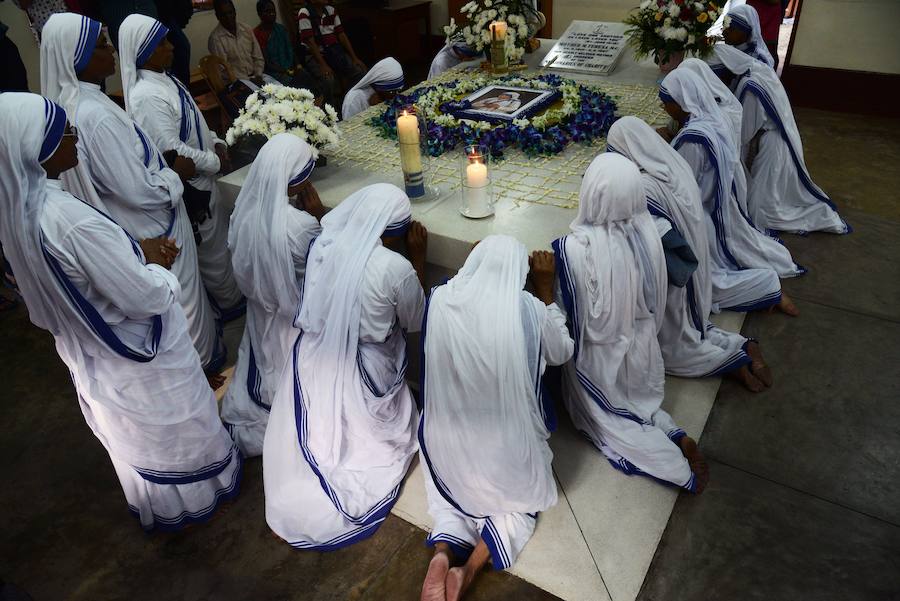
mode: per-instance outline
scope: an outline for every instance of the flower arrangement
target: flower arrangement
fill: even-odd
[[[676,53],[693,53],[699,56],[704,56],[711,52],[713,41],[706,37],[708,30],[719,17],[721,10],[715,2],[704,0],[645,0],[623,21],[630,26],[626,33],[637,57],[641,58],[653,54],[656,62],[661,65],[668,63]]]
[[[427,119],[428,135],[427,143],[429,155],[436,157],[461,145],[483,145],[489,148],[494,159],[502,159],[505,148],[517,147],[529,156],[551,156],[561,152],[571,142],[590,143],[597,138],[605,136],[615,119],[616,103],[599,90],[552,74],[545,74],[530,79],[511,75],[499,78],[479,74],[460,80],[418,88],[409,95],[399,95],[392,100],[385,111],[369,120],[369,124],[378,129],[382,137],[396,139],[396,118],[403,107],[414,104],[423,111]],[[534,89],[560,90],[562,98],[546,110],[530,118],[497,123],[456,118],[450,113],[460,107],[460,99],[491,84]]]
[[[507,58],[512,62],[519,61],[524,54],[526,43],[534,34],[533,27],[540,22],[541,17],[535,9],[532,2],[528,0],[471,0],[459,10],[466,19],[465,26],[459,26],[452,17],[449,25],[444,27],[444,32],[449,40],[463,42],[472,49],[480,52],[490,47],[491,41],[490,23],[497,21],[505,21],[508,26],[505,41]]]
[[[246,99],[245,105],[226,134],[226,141],[230,146],[243,137],[262,136],[267,139],[279,133],[291,133],[312,145],[314,158],[318,158],[319,151],[326,146],[338,142],[337,114],[333,107],[327,104],[320,108],[314,104],[315,97],[309,90],[272,84],[267,84]]]

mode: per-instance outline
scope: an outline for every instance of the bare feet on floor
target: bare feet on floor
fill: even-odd
[[[206,377],[210,386],[214,391],[218,389],[225,384],[226,378],[223,374],[219,373],[214,374],[206,373]]]
[[[709,466],[704,456],[699,450],[698,446],[695,440],[685,435],[678,443],[683,455],[688,461],[696,481],[696,494],[701,494],[709,482]]]
[[[752,360],[749,368],[753,375],[757,378],[767,387],[771,387],[773,383],[773,377],[771,371],[764,358],[759,344],[754,341],[750,341],[746,346],[746,351]]]
[[[795,317],[799,315],[799,310],[791,299],[786,293],[782,292],[781,301],[776,305],[770,308],[769,312],[779,311],[789,316]]]
[[[472,577],[464,567],[457,567],[449,570],[446,579],[446,601],[458,601],[462,599],[463,595],[471,583]]]
[[[728,372],[727,376],[739,382],[750,391],[756,393],[762,392],[766,389],[766,385],[753,373],[748,365],[742,365],[739,369]]]
[[[445,601],[445,581],[447,577],[449,569],[449,559],[446,553],[442,552],[436,552],[431,561],[428,568],[423,585],[421,596],[421,601]]]

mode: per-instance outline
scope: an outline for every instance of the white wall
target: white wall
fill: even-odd
[[[798,23],[791,63],[797,65],[896,74],[900,74],[900,36],[897,32],[897,27],[900,22],[900,0],[803,0],[801,15]]]
[[[554,0],[553,11],[553,37],[558,38],[573,20],[581,20],[615,22],[620,22],[626,17],[630,10],[634,8],[639,4],[641,0]]]
[[[8,36],[17,46],[27,69],[30,89],[34,92],[40,92],[40,82],[39,67],[40,63],[39,48],[29,26],[25,13],[16,7],[10,0],[0,3],[0,20],[9,27]],[[192,51],[191,64],[195,67],[202,56],[208,54],[207,41],[209,34],[218,23],[212,10],[199,12],[194,14],[185,32],[191,43]],[[238,20],[254,28],[259,21],[255,8],[256,0],[235,0],[234,3],[237,10]],[[118,72],[107,80],[107,91],[116,91],[121,89],[121,80]]]

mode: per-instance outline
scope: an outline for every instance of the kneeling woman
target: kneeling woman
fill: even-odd
[[[801,233],[816,231],[840,234],[850,233],[850,228],[840,216],[830,198],[812,180],[804,162],[802,142],[788,97],[776,73],[771,69],[736,49],[726,45],[716,45],[715,50],[714,71],[734,89],[734,94],[742,105],[741,153],[749,171],[747,206],[753,219],[759,226],[788,232]]]
[[[419,331],[424,310],[424,297],[420,280],[424,270],[426,235],[423,226],[412,222],[409,198],[396,186],[376,183],[350,196],[322,219],[322,233],[312,244],[307,260],[303,299],[295,324],[300,330],[281,375],[265,436],[263,457],[267,523],[277,535],[298,549],[334,550],[372,535],[386,517],[398,495],[399,487],[416,450],[415,428],[418,415],[406,380],[406,332]],[[411,262],[381,245],[405,234]]]
[[[376,63],[362,79],[348,91],[343,101],[341,119],[346,120],[374,105],[390,100],[400,91],[404,88],[405,82],[402,66],[394,58],[388,57]]]
[[[797,315],[796,307],[781,290],[779,277],[791,277],[803,274],[805,270],[794,262],[789,251],[777,240],[758,230],[744,210],[746,206],[746,180],[741,176],[742,170],[733,123],[722,111],[709,87],[693,71],[678,68],[668,74],[661,84],[659,95],[665,109],[682,127],[672,142],[674,148],[690,166],[700,190],[702,203],[708,219],[709,251],[713,261],[713,302],[721,308],[736,311],[749,311],[777,307],[789,315]]]
[[[429,508],[434,524],[427,543],[436,548],[422,591],[423,601],[457,601],[489,558],[496,570],[510,567],[532,535],[537,513],[556,504],[557,490],[551,467],[552,453],[547,442],[552,425],[552,404],[542,393],[541,379],[546,365],[560,365],[571,357],[574,346],[566,330],[565,317],[553,301],[553,257],[548,251],[534,254],[532,276],[539,299],[523,290],[528,272],[528,257],[524,245],[509,236],[490,236],[477,245],[458,274],[431,294],[424,330],[423,408],[419,436]],[[465,564],[449,570],[451,557]]]
[[[186,319],[177,299],[181,291],[177,278],[167,270],[179,251],[166,239],[134,240],[110,218],[60,189],[59,174],[77,165],[76,133],[68,128],[64,109],[37,95],[8,93],[0,96],[0,237],[34,324],[53,333],[57,351],[71,373],[85,420],[111,456],[129,507],[145,529],[175,529],[208,519],[222,502],[238,494],[242,459],[219,419],[216,402],[190,338]]]
[[[640,171],[630,160],[611,152],[596,157],[584,174],[578,216],[572,224],[572,233],[554,242],[560,288],[575,343],[575,358],[565,366],[564,400],[576,428],[588,437],[616,469],[625,473],[646,475],[691,492],[702,493],[708,478],[707,465],[695,444],[661,407],[664,394],[664,365],[657,337],[664,318],[666,298],[666,266],[659,234],[647,209]]]
[[[247,316],[233,381],[223,398],[222,419],[246,457],[261,455],[270,408],[286,358],[298,333],[293,324],[299,306],[310,243],[321,231],[318,220],[324,215],[324,209],[309,179],[315,166],[312,148],[293,134],[277,134],[264,145],[253,164],[237,199],[229,230],[229,245],[234,273],[240,288],[247,299]]]

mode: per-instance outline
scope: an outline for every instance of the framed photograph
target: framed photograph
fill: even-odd
[[[528,117],[545,108],[561,97],[560,92],[553,90],[531,89],[497,85],[492,85],[481,89],[469,95],[460,103],[462,107],[454,112],[455,117],[475,120],[506,121]]]

